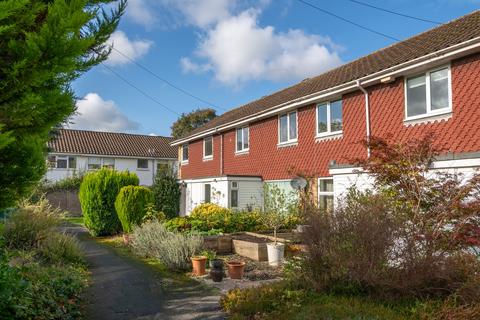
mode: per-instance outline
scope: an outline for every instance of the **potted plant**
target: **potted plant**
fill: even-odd
[[[210,275],[211,279],[215,282],[220,282],[222,281],[225,274],[224,273],[224,261],[221,259],[211,259],[213,260],[209,260],[210,268]]]
[[[216,252],[212,250],[210,250],[206,249],[208,250],[203,250],[200,254],[207,257],[207,264],[210,269],[213,268],[212,265],[212,261],[216,259]]]
[[[245,262],[241,261],[228,261],[227,264],[229,277],[232,279],[242,279],[243,277],[245,266]]]
[[[284,258],[285,245],[278,242],[277,233],[278,229],[284,224],[289,211],[290,204],[289,203],[289,199],[285,193],[278,186],[265,184],[264,191],[264,211],[262,214],[262,221],[267,228],[273,230],[274,236],[274,243],[267,243],[267,250],[269,265],[276,266],[282,263]]]
[[[193,275],[198,276],[202,276],[206,274],[206,267],[207,257],[205,256],[195,256],[191,258],[192,263],[192,267],[193,271],[192,270]]]

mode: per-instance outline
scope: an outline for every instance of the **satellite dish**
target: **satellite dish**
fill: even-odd
[[[292,188],[296,190],[300,190],[304,189],[307,185],[307,181],[305,178],[301,177],[296,177],[290,181],[290,184]]]

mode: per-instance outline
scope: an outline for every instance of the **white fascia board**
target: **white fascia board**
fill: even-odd
[[[348,168],[335,168],[329,169],[329,174],[333,176],[337,175],[352,174],[359,174],[363,173],[363,169],[360,167],[350,167]]]
[[[216,182],[229,181],[256,181],[261,182],[262,178],[258,177],[254,177],[228,176],[223,176],[219,177],[210,177],[206,178],[190,179],[180,179],[180,182],[185,183],[203,183],[214,182],[214,179]]]
[[[51,152],[49,152],[48,155],[52,155],[71,156],[94,157],[117,158],[115,159],[146,159],[163,160],[174,161],[178,161],[178,158],[168,158],[150,157],[138,156],[110,155],[92,154],[72,153]]]
[[[379,83],[381,79],[389,76],[396,77],[413,72],[416,70],[427,68],[432,65],[442,64],[450,60],[460,57],[465,56],[478,51],[480,47],[480,36],[464,42],[400,64],[358,79],[355,79],[347,83],[292,100],[265,110],[254,115],[248,116],[237,120],[211,129],[186,138],[172,142],[171,145],[176,146],[210,135],[265,118],[293,109],[316,102],[320,102],[342,94],[358,90],[357,80],[363,86],[367,86]]]

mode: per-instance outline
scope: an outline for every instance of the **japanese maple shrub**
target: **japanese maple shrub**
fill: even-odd
[[[92,235],[97,236],[110,235],[119,233],[122,229],[121,224],[115,209],[115,202],[120,189],[125,186],[134,185],[139,185],[139,180],[136,174],[125,171],[121,172],[105,168],[86,174],[80,187],[79,196],[80,201],[84,218],[85,225],[89,230]]]
[[[153,194],[151,190],[142,186],[127,186],[122,188],[121,187],[115,202],[115,208],[124,232],[129,233],[132,231],[133,226],[141,224],[146,212],[147,207],[153,203]]]

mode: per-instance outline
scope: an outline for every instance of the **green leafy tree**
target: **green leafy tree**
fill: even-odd
[[[75,97],[70,83],[82,74],[108,57],[110,50],[106,42],[117,26],[126,6],[126,0],[5,0],[0,2],[0,170],[0,208],[11,206],[21,197],[26,195],[44,174],[46,146],[50,131],[64,122],[75,112]],[[23,158],[24,150],[29,150],[27,156]],[[111,5],[116,2],[116,7]]]
[[[173,172],[170,167],[166,167],[158,170],[153,186],[151,188],[154,194],[156,208],[159,212],[163,212],[167,218],[172,218],[178,216],[180,203],[180,199],[181,193],[180,186]]]
[[[215,110],[210,108],[204,109],[198,109],[186,114],[187,113],[182,113],[178,120],[173,123],[171,127],[172,133],[172,138],[179,138],[204,125],[213,119],[217,116]]]

